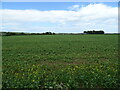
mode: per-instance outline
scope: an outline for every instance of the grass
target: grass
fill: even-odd
[[[118,88],[120,85],[118,82],[118,76],[119,78],[118,71],[118,35],[33,35],[29,36],[9,36],[3,37],[3,47],[2,51],[3,55],[3,84],[3,88],[62,88],[60,89],[67,88]]]

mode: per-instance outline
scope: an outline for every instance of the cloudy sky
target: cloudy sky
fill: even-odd
[[[0,12],[2,12],[2,31],[22,32],[40,32],[38,33],[50,31],[51,32],[60,33],[64,32],[65,33],[81,33],[86,30],[103,30],[107,33],[117,33],[118,31],[118,3],[116,2],[97,3],[73,2],[15,2],[5,2],[2,4],[4,8],[0,9]]]

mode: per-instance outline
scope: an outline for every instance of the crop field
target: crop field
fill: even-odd
[[[3,73],[2,78],[3,78],[2,82],[3,88],[61,88],[59,89],[67,88],[65,89],[72,88],[116,88],[120,87],[120,85],[118,82],[119,75],[118,74],[118,35],[24,35],[22,36],[3,36],[2,39],[3,40],[2,47],[2,67]]]

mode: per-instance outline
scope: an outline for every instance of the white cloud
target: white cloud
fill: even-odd
[[[69,9],[74,11],[78,11],[80,9],[80,5],[74,5],[68,8]]]
[[[33,30],[38,29],[35,31],[41,32],[48,31],[49,29],[49,24],[48,27],[43,27],[45,28],[39,26],[39,23],[43,23],[41,22],[48,23],[54,23],[58,25],[53,27],[54,29],[56,28],[59,30],[55,30],[53,31],[60,32],[67,32],[65,31],[71,32],[83,32],[83,30],[88,29],[103,29],[107,32],[117,32],[118,14],[118,8],[116,7],[112,7],[102,4],[89,4],[89,5],[82,7],[81,7],[78,5],[73,5],[69,11],[67,10],[54,10],[48,11],[30,10],[14,10],[6,9],[0,10],[1,13],[3,10],[3,26],[7,28],[3,28],[7,30],[9,30],[8,29],[12,31],[13,29],[17,31],[18,30],[24,31],[24,30],[29,32],[33,32]],[[33,23],[37,23],[38,26],[34,26],[35,24]],[[73,28],[75,30],[72,30],[69,28]],[[74,9],[76,11],[71,11]],[[29,25],[24,25],[27,23]],[[42,28],[43,30],[40,29]],[[69,29],[69,31],[67,30]],[[30,25],[32,26],[29,26]]]

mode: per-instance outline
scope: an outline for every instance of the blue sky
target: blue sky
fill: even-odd
[[[109,33],[112,32],[118,32],[117,25],[117,11],[118,3],[116,2],[102,2],[98,3],[88,2],[4,2],[3,4],[2,2],[3,16],[3,31],[9,31],[28,32],[44,32],[48,31],[55,32],[65,32],[80,33],[84,31],[85,30],[90,30],[95,29],[97,30],[102,29]]]
[[[16,9],[21,10],[30,9],[45,10],[45,11],[48,10],[68,10],[68,6],[69,7],[73,5],[77,5],[76,4],[81,6],[82,5],[86,6],[87,5],[91,4],[92,3],[97,3],[95,4],[101,3],[105,4],[109,6],[116,7],[118,7],[118,3],[116,2],[3,2],[2,5],[3,5],[3,9]]]

